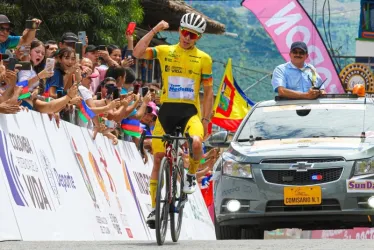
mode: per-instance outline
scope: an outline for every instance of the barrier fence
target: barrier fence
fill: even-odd
[[[31,111],[21,112],[16,115],[0,115],[0,240],[48,241],[53,240],[155,240],[155,232],[146,226],[146,217],[150,211],[149,181],[153,158],[149,155],[150,162],[144,164],[134,144],[121,141],[115,146],[106,138],[98,135],[95,141],[91,139],[91,131],[63,121],[58,129],[54,120],[50,121],[47,115]],[[184,220],[180,239],[215,240],[214,227],[200,191],[190,195],[184,210]]]

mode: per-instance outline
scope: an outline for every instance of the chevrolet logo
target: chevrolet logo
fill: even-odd
[[[312,169],[314,164],[309,164],[306,162],[298,162],[295,164],[291,165],[290,169],[294,169],[298,172],[304,172],[308,170],[308,169]]]

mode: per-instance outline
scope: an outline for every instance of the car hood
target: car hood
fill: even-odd
[[[325,138],[314,138],[292,139],[272,140],[256,141],[252,143],[248,142],[231,142],[230,146],[227,151],[231,155],[234,160],[241,162],[259,163],[262,159],[275,159],[298,158],[320,158],[343,157],[346,161],[374,157],[374,138],[367,138],[363,140],[360,138],[339,138],[327,137]]]

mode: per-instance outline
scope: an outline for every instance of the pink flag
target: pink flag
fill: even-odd
[[[291,45],[294,41],[303,41],[307,44],[309,53],[309,58],[307,62],[315,66],[323,80],[327,79],[324,85],[327,93],[346,93],[343,88],[337,71],[322,39],[318,31],[313,22],[297,0],[243,0],[242,5],[254,13],[273,40],[281,54],[286,61],[290,60],[289,54]]]

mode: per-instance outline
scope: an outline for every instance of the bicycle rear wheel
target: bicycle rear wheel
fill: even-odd
[[[177,166],[173,171],[173,192],[170,215],[170,225],[171,235],[173,242],[177,242],[179,238],[182,224],[183,215],[183,211],[184,205],[183,205],[178,208],[178,205],[186,199],[184,192],[183,194],[184,174],[184,166],[182,157],[178,157]]]
[[[163,245],[167,231],[168,220],[169,212],[169,206],[170,206],[168,202],[169,198],[170,186],[170,171],[168,158],[164,157],[161,162],[158,178],[158,182],[156,196],[156,206],[155,225],[157,244],[159,245]]]

